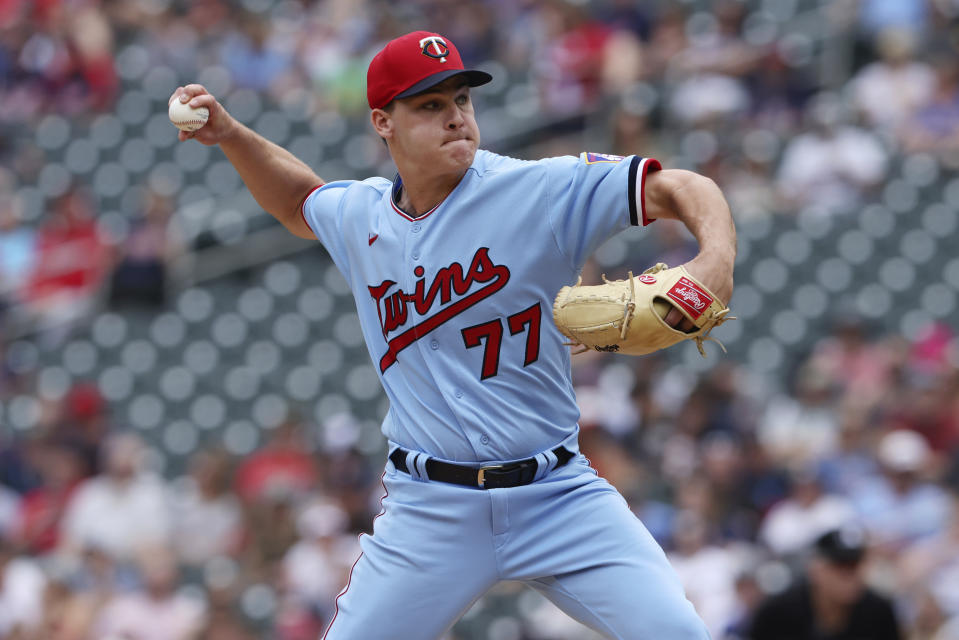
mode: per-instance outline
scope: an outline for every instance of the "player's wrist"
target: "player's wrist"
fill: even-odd
[[[735,247],[732,248],[719,246],[702,249],[700,252],[691,262],[713,269],[720,269],[732,271],[735,263],[736,255]]]
[[[247,132],[253,133],[240,122],[231,116],[225,110],[221,112],[223,120],[220,124],[220,129],[218,137],[218,141],[221,146],[242,143],[244,136]]]

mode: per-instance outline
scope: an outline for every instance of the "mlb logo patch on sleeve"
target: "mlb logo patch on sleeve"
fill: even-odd
[[[605,163],[618,163],[626,158],[623,156],[600,153],[588,152],[584,152],[583,157],[586,164]]]

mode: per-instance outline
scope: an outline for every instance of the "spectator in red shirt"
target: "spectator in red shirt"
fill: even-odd
[[[540,76],[540,88],[546,110],[555,113],[573,113],[594,105],[600,97],[603,63],[610,30],[604,25],[590,18],[583,9],[564,2],[558,2],[548,6],[555,12],[552,22],[554,37],[534,71]]]
[[[77,452],[70,448],[56,443],[50,443],[42,447],[39,458],[39,469],[42,479],[42,485],[25,494],[20,504],[18,522],[18,540],[32,554],[40,555],[56,549],[59,538],[59,527],[61,519],[74,489],[83,476],[83,462]]]
[[[27,305],[38,319],[40,328],[66,327],[85,316],[92,310],[109,265],[109,255],[107,246],[99,234],[93,215],[93,205],[88,195],[79,189],[72,189],[55,203],[50,219],[40,229],[37,238],[37,257],[27,290]]]
[[[62,415],[56,434],[57,441],[72,449],[79,455],[83,465],[82,473],[85,477],[100,472],[100,446],[110,431],[109,406],[95,383],[87,382],[78,382],[72,386],[63,401]]]
[[[264,447],[250,456],[241,464],[236,473],[235,480],[236,492],[245,502],[255,502],[262,499],[304,493],[315,487],[318,477],[316,462],[310,453],[303,434],[302,424],[297,419],[288,419],[275,428],[272,438]]]

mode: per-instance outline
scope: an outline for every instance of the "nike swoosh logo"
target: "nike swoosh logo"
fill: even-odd
[[[370,235],[369,236],[369,246],[372,246],[374,242],[378,239],[378,234],[372,234]]]

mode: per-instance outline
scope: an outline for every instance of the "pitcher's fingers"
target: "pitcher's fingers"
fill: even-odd
[[[174,99],[177,99],[183,90],[183,89],[182,85],[175,90],[168,101],[168,106],[172,103]]]
[[[694,327],[693,323],[688,320],[684,315],[674,308],[669,311],[664,319],[669,326],[681,331],[687,332]]]
[[[216,101],[214,96],[207,93],[191,98],[188,105],[195,108],[200,107],[206,107],[211,110]]]
[[[189,84],[184,87],[184,92],[191,97],[195,97],[199,95],[208,94],[208,93],[204,86],[199,84]]]
[[[675,309],[670,309],[664,319],[667,325],[674,327],[684,318],[681,313]]]

